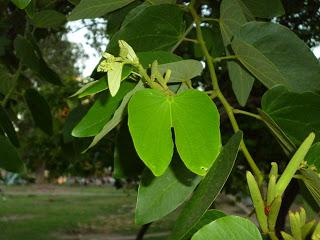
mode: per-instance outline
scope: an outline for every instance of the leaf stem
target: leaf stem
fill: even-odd
[[[237,56],[235,55],[228,55],[230,56],[225,56],[221,57],[213,58],[213,62],[219,62],[225,60],[233,60],[237,59]]]
[[[191,2],[189,6],[190,13],[192,14],[196,27],[197,38],[207,62],[211,78],[214,92],[215,90],[218,98],[224,107],[228,116],[234,131],[234,132],[238,132],[240,130],[237,122],[234,115],[232,106],[229,103],[224,96],[219,87],[218,81],[215,70],[213,60],[206,46],[205,42],[203,38],[201,27],[201,19],[194,8],[192,2]],[[240,148],[242,151],[247,161],[258,180],[258,184],[261,185],[263,181],[263,175],[250,154],[243,140],[242,140],[240,144]]]
[[[233,109],[233,113],[236,114],[240,114],[244,115],[249,116],[262,121],[262,119],[260,115],[249,112],[243,110],[237,109]]]
[[[193,27],[194,23],[191,23],[184,33],[183,34],[177,43],[172,47],[171,52],[173,53],[178,47],[186,38],[187,35],[189,34]]]
[[[207,18],[205,17],[200,19],[203,21],[213,21],[219,23],[220,23],[220,20],[216,18]]]
[[[190,42],[197,44],[198,44],[198,40],[189,38],[187,38],[186,37],[182,40]]]

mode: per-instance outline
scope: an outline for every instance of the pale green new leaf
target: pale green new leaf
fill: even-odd
[[[100,17],[108,13],[123,7],[134,1],[135,0],[81,0],[81,2],[77,5],[76,6],[71,13],[68,18],[69,21],[79,20],[80,19],[95,18]]]
[[[184,202],[191,194],[199,182],[201,178],[185,168],[178,158],[174,160],[170,166],[162,176],[158,177],[154,177],[152,173],[148,170],[143,173],[141,182],[139,187],[135,217],[137,224],[144,224],[158,220],[174,210]]]
[[[11,0],[11,2],[13,2],[18,8],[23,9],[24,9],[30,4],[31,0]]]
[[[247,219],[236,216],[227,216],[218,219],[200,229],[192,238],[191,240],[207,240],[211,239],[218,240],[262,240],[262,237],[258,229],[254,223]]]
[[[170,69],[172,71],[171,73],[171,77],[169,81],[170,82],[182,82],[187,81],[193,78],[201,75],[203,70],[203,66],[201,62],[196,60],[189,59],[187,60],[183,60],[181,61],[164,64],[162,64],[158,66],[160,73],[165,74],[166,70]]]
[[[111,95],[111,96],[115,96],[120,88],[122,71],[123,67],[123,63],[118,62],[117,62],[110,63],[110,69],[107,74],[108,76],[108,84]]]

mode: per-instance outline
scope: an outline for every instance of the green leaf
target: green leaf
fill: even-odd
[[[105,75],[98,80],[89,82],[89,83],[85,85],[81,88],[74,94],[71,97],[79,96],[77,97],[80,98],[98,93],[108,89],[108,85],[107,82],[108,80],[107,75]],[[124,65],[123,68],[121,78],[121,80],[124,80],[131,74],[132,70],[132,66],[128,65]]]
[[[119,106],[124,96],[134,88],[136,84],[134,83],[125,81],[122,84],[120,89],[118,93],[115,97],[112,97],[111,94],[106,92],[100,95],[88,112],[81,120],[73,130],[71,134],[75,137],[85,137],[96,136],[102,129],[106,123],[110,121],[113,115]]]
[[[313,197],[318,206],[320,207],[320,178],[318,174],[313,171],[309,169],[300,169],[300,173],[301,173],[303,177],[302,179],[307,188]]]
[[[159,90],[151,89],[146,89],[135,94],[130,101],[128,108],[129,118],[128,123],[135,147],[139,156],[155,175],[159,176],[163,174],[169,165],[173,154],[173,144],[171,128],[174,128],[176,146],[179,154],[182,160],[191,171],[200,175],[205,175],[219,153],[221,147],[219,126],[220,124],[218,111],[216,107],[209,97],[203,92],[192,90],[185,91],[175,96],[170,96]]]
[[[114,97],[117,93],[120,88],[122,71],[123,65],[123,63],[118,62],[114,62],[109,64],[111,69],[107,72],[108,78],[108,84],[111,96]]]
[[[156,60],[158,61],[158,64],[164,64],[168,63],[181,61],[182,59],[181,57],[170,52],[164,51],[150,51],[146,52],[141,52],[137,53],[139,60],[140,64],[145,68],[149,68],[152,63]]]
[[[112,38],[108,46],[107,52],[114,54],[118,53],[118,40],[124,40],[137,52],[156,50],[170,50],[179,40],[183,34],[185,28],[183,20],[183,13],[179,7],[175,5],[152,5],[139,12],[134,18],[120,29]],[[163,13],[166,13],[166,18],[163,17]]]
[[[249,21],[244,10],[243,3],[239,0],[223,0],[220,7],[220,25],[221,33],[226,50],[227,55],[230,55],[229,46],[233,37],[238,35],[242,26]],[[251,91],[254,81],[253,76],[237,62],[233,61],[228,61],[227,64],[230,79],[232,83],[232,88],[240,105],[244,107],[246,103]]]
[[[40,54],[38,49],[35,49],[39,47],[38,46],[34,46],[35,43],[33,43],[21,36],[19,36],[15,39],[14,43],[14,47],[16,52],[17,57],[22,61],[23,65],[24,64],[39,75],[41,79],[42,79],[53,84],[60,85],[62,85],[61,81],[59,77],[56,72],[55,72],[50,68],[48,66]]]
[[[305,162],[306,160],[308,164],[310,166],[315,166],[318,172],[320,173],[320,142],[316,142],[318,143],[313,144],[305,158]]]
[[[241,0],[244,4],[255,17],[264,18],[269,18],[281,16],[285,14],[284,8],[283,8],[281,0],[258,0],[260,1],[252,0]]]
[[[227,215],[218,210],[214,209],[209,209],[201,218],[197,224],[189,231],[187,236],[182,239],[187,240],[191,239],[194,234],[203,227],[208,224],[218,219],[226,216]]]
[[[24,171],[25,169],[24,163],[23,163],[18,154],[15,148],[9,141],[7,137],[3,136],[0,135],[0,168],[2,168],[8,171],[12,172],[16,172],[20,173]]]
[[[43,131],[49,135],[52,135],[53,131],[53,124],[52,117],[49,105],[48,104],[42,95],[37,91],[33,89],[28,89],[25,94],[25,99],[30,111],[32,115],[32,117],[37,127],[38,127]]]
[[[0,93],[3,93],[1,94],[6,95],[11,89],[15,85],[15,81],[14,81],[13,77],[6,68],[5,66],[0,64]]]
[[[16,146],[17,147],[19,147],[19,142],[18,138],[16,134],[16,132],[12,123],[5,109],[1,106],[0,107],[0,128],[6,133],[12,144]]]
[[[125,111],[128,103],[133,94],[144,88],[143,84],[144,83],[140,82],[136,85],[136,87],[126,94],[117,110],[115,111],[113,116],[110,121],[109,121],[104,125],[102,129],[94,138],[87,150],[91,148],[96,145],[99,141],[113,129],[122,121],[123,117],[125,117],[126,113]]]
[[[77,5],[76,6],[71,13],[68,18],[68,21],[72,21],[82,19],[91,18],[95,18],[100,17],[106,14],[123,7],[134,1],[135,0],[111,0],[113,1],[107,0],[81,0],[81,2]]]
[[[320,95],[308,92],[304,93],[295,93],[288,91],[285,87],[281,86],[276,86],[265,93],[262,98],[262,103],[261,103],[263,111],[267,113],[281,128],[294,144],[299,145],[305,138],[309,133],[313,131],[319,136],[320,130]],[[300,114],[302,113],[309,113],[307,114]]]
[[[227,216],[218,219],[200,229],[192,238],[192,240],[206,240],[210,239],[219,240],[261,240],[263,239],[256,225],[249,220],[236,216]]]
[[[11,0],[11,2],[13,2],[18,8],[23,9],[25,8],[30,4],[31,0]]]
[[[36,27],[41,28],[55,28],[59,27],[65,23],[66,22],[66,18],[64,14],[61,13],[54,10],[44,10],[34,14],[32,17],[32,22]]]
[[[114,164],[113,177],[118,178],[126,178],[137,179],[139,175],[141,175],[144,168],[145,168],[143,163],[140,159],[135,150],[130,133],[128,127],[126,118],[122,123],[116,138],[116,141],[114,153]]]
[[[158,220],[170,213],[182,204],[191,194],[199,182],[201,178],[187,170],[180,161],[173,161],[171,165],[161,177],[154,177],[150,171],[146,169],[143,174],[141,182],[139,186],[135,218],[137,224],[144,224]]]
[[[181,61],[164,64],[158,66],[160,73],[164,74],[168,68],[169,69],[173,72],[171,72],[171,77],[169,81],[170,82],[182,82],[187,81],[193,78],[201,75],[203,70],[203,66],[201,62],[196,60],[189,59],[187,60],[183,60]]]
[[[294,33],[287,28],[278,24],[261,22],[251,22],[242,26],[239,36],[239,42],[233,44],[234,50],[239,57],[240,61],[247,67],[249,71],[257,77],[263,84],[269,88],[278,84],[282,84],[292,91],[301,93],[308,91],[316,92],[320,90],[320,84],[319,80],[320,68],[319,62],[312,52],[303,41],[298,38]]]
[[[190,200],[186,204],[178,218],[175,225],[171,235],[169,238],[171,240],[179,240],[187,236],[189,231],[196,225],[208,209],[212,204],[224,185],[228,178],[234,165],[242,138],[242,132],[239,132],[234,135],[222,149],[217,159],[214,163],[205,177],[199,185]]]

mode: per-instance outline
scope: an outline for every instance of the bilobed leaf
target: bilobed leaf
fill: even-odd
[[[315,166],[319,174],[320,172],[320,142],[316,142],[318,143],[313,144],[305,158],[305,162],[306,160],[308,164],[310,166]]]
[[[189,59],[187,60],[183,60],[181,61],[164,64],[162,64],[158,66],[160,73],[164,74],[168,68],[169,69],[173,72],[171,72],[171,77],[169,81],[170,82],[182,82],[187,81],[193,78],[201,75],[203,70],[203,66],[201,62],[196,60]]]
[[[66,18],[64,14],[61,13],[54,10],[44,10],[34,14],[32,17],[32,22],[36,27],[41,28],[54,28],[58,27],[62,25],[66,22]]]
[[[276,86],[265,93],[262,98],[262,110],[268,114],[281,128],[291,140],[294,144],[299,145],[305,138],[310,132],[314,131],[318,138],[320,131],[320,95],[313,93],[309,92],[303,93],[294,93],[289,91],[283,86]],[[302,113],[309,113],[307,114],[300,114]]]
[[[218,219],[200,229],[192,238],[192,240],[206,240],[210,239],[219,240],[261,240],[263,239],[256,225],[249,220],[241,217],[235,216],[227,216]]]
[[[18,8],[23,9],[27,7],[31,1],[32,0],[11,0],[11,2],[13,2]]]
[[[19,147],[19,142],[18,138],[16,134],[16,132],[12,123],[5,109],[1,106],[0,107],[0,127],[6,134],[10,140],[12,144],[16,146],[17,147]]]
[[[135,87],[135,83],[124,81],[117,95],[113,97],[107,92],[101,94],[87,113],[75,127],[72,132],[73,137],[88,137],[97,135],[100,132],[107,122],[109,122],[122,101],[125,95],[129,92]]]
[[[153,5],[146,8],[139,12],[137,16],[120,29],[112,38],[108,46],[107,52],[114,54],[116,54],[118,50],[118,40],[124,40],[137,52],[156,50],[170,50],[180,39],[184,31],[183,13],[178,6],[165,4],[163,5]],[[163,13],[166,13],[166,18],[163,17]]]
[[[24,171],[25,167],[24,164],[20,158],[17,151],[13,145],[10,142],[7,137],[3,136],[0,135],[0,168],[7,170],[7,171],[20,173]]]
[[[199,230],[206,225],[220,218],[227,216],[227,215],[220,211],[215,209],[209,209],[201,218],[197,224],[189,231],[187,236],[182,239],[184,240],[188,240]]]
[[[229,46],[233,37],[238,35],[242,26],[250,20],[247,16],[243,3],[239,0],[223,0],[220,7],[220,26],[222,38],[225,46],[227,55],[230,55]],[[230,79],[232,83],[232,88],[240,105],[244,107],[246,103],[251,91],[254,81],[253,76],[237,62],[233,61],[234,62],[228,62],[227,65]]]
[[[136,87],[126,94],[121,103],[117,109],[114,113],[114,114],[110,121],[109,121],[104,125],[102,129],[94,138],[87,150],[93,147],[94,146],[106,135],[120,123],[125,116],[126,114],[125,110],[130,99],[136,92],[144,88],[143,84],[144,83],[140,82],[136,85]]]
[[[320,90],[320,84],[319,80],[320,68],[319,62],[307,45],[292,32],[287,28],[278,24],[261,22],[251,22],[242,26],[240,33],[238,36],[242,42],[241,46],[237,46],[235,50],[237,55],[240,55],[239,59],[248,69],[254,75],[264,84],[269,88],[277,84],[282,84],[292,91],[301,93],[308,91],[316,92]],[[246,60],[246,66],[244,62]]]
[[[137,179],[141,175],[143,170],[145,167],[143,163],[137,154],[134,147],[130,133],[128,127],[126,119],[124,119],[118,132],[116,139],[114,154],[114,164],[113,177],[121,179],[122,178],[126,178]]]
[[[37,127],[38,127],[43,131],[49,135],[53,134],[53,125],[51,112],[50,108],[48,104],[42,95],[37,91],[33,89],[28,89],[25,94],[25,99],[30,111],[32,115],[32,117]]]
[[[77,5],[76,6],[71,13],[68,18],[69,21],[72,21],[80,19],[95,18],[100,17],[108,13],[123,7],[134,1],[135,0],[81,0],[81,2]]]
[[[228,178],[234,165],[242,138],[242,132],[239,132],[234,135],[222,149],[217,159],[214,163],[205,177],[199,185],[188,202],[186,204],[178,218],[174,227],[172,233],[169,238],[171,240],[178,240],[182,239],[188,235],[190,230],[192,230],[203,216],[208,209],[212,204],[224,185]]]
[[[192,90],[185,91],[175,96],[170,96],[159,90],[151,89],[146,89],[135,94],[130,101],[128,108],[129,118],[128,123],[135,147],[140,157],[153,173],[156,177],[163,174],[169,165],[173,154],[173,143],[171,129],[174,128],[175,139],[178,152],[183,162],[191,171],[200,175],[205,175],[219,153],[221,145],[219,125],[220,127],[219,114],[217,108],[208,96],[203,92]]]
[[[145,68],[149,68],[150,66],[155,60],[159,62],[158,63],[159,65],[168,63],[181,61],[182,59],[181,57],[170,52],[164,51],[150,51],[146,52],[141,52],[137,53],[139,60],[140,64]]]
[[[258,0],[260,1],[252,0],[241,0],[248,9],[255,17],[264,18],[268,18],[277,17],[282,15],[285,13],[281,0]]]
[[[180,161],[173,161],[169,168],[165,172],[161,177],[154,177],[150,171],[146,169],[143,174],[141,182],[139,186],[135,218],[137,224],[144,224],[155,221],[167,215],[181,205],[191,194],[199,182],[200,181],[200,177],[186,169]]]

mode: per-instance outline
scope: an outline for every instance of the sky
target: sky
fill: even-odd
[[[102,53],[98,52],[88,44],[86,43],[85,39],[85,35],[89,33],[91,33],[85,25],[90,24],[91,20],[84,20],[84,24],[81,20],[78,21],[69,22],[68,25],[71,29],[71,30],[66,36],[69,41],[72,42],[82,45],[83,48],[88,56],[88,59],[84,60],[83,59],[79,59],[78,63],[83,69],[82,74],[81,72],[82,77],[88,77],[94,69],[98,63],[101,57]],[[313,52],[317,58],[320,58],[320,46],[319,46],[312,49]],[[108,42],[107,38],[101,39],[102,46],[107,46]],[[101,22],[101,26],[105,26],[105,21],[102,19],[95,19]]]

